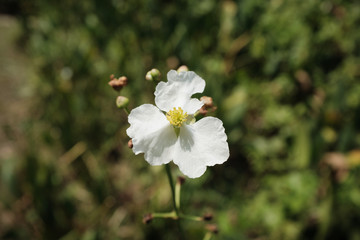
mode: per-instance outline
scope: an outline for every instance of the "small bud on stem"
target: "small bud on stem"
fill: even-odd
[[[161,77],[161,74],[159,70],[154,68],[152,70],[148,71],[145,77],[146,80],[149,81],[159,82]]]
[[[127,107],[129,103],[129,99],[123,96],[118,96],[116,100],[116,106],[119,108],[125,108]]]
[[[178,73],[182,72],[189,71],[188,67],[185,65],[180,66],[177,70],[177,72],[180,72]]]
[[[133,147],[133,143],[131,138],[128,142],[128,146],[131,150]]]

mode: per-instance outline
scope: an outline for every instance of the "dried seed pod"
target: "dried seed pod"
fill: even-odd
[[[108,83],[114,90],[119,91],[125,86],[127,85],[128,81],[127,77],[123,76],[117,79],[112,75],[111,74],[110,78],[113,77]]]

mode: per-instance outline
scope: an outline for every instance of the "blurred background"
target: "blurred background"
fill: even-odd
[[[175,221],[156,219],[149,225],[142,224],[142,216],[149,212],[163,212],[171,210],[171,194],[163,167],[151,167],[141,156],[135,156],[127,146],[127,115],[115,107],[116,92],[107,85],[110,74],[128,77],[129,83],[120,94],[131,98],[130,109],[144,103],[153,103],[154,84],[145,80],[145,73],[154,67],[161,71],[165,81],[166,72],[185,64],[207,81],[204,95],[212,96],[218,109],[213,115],[223,120],[230,147],[230,158],[226,163],[208,169],[205,175],[197,179],[188,179],[182,188],[182,204],[184,213],[196,215],[212,212],[220,233],[213,239],[347,239],[360,240],[360,37],[360,2],[353,0],[250,0],[228,1],[94,0],[90,1],[2,0],[0,6],[0,239],[83,239],[177,239],[178,231]],[[183,222],[187,239],[202,239],[205,233],[204,223]],[[180,174],[176,166],[172,165],[174,173]]]

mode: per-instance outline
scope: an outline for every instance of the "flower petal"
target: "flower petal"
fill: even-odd
[[[201,176],[205,171],[207,166],[212,166],[216,164],[221,164],[227,160],[229,156],[229,149],[227,141],[227,137],[221,120],[213,117],[206,117],[191,125],[185,125],[181,127],[178,140],[174,150],[174,163],[178,165],[181,172],[191,178],[196,178]]]
[[[174,70],[172,70],[167,73],[168,82],[161,82],[157,85],[155,93],[155,102],[157,106],[163,111],[167,112],[175,107],[180,107],[189,114],[193,114],[202,107],[203,103],[199,100],[195,98],[191,99],[191,96],[196,93],[202,93],[205,87],[205,81],[194,72],[190,71],[182,72],[178,73]]]
[[[134,154],[145,153],[144,159],[151,165],[158,165],[165,164],[171,161],[173,157],[173,149],[177,139],[176,133],[163,113],[156,107],[150,104],[144,104],[132,110],[128,117],[130,125],[126,132],[130,138],[132,138]]]

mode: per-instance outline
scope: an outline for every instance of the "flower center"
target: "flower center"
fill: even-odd
[[[167,119],[170,123],[172,125],[177,128],[181,127],[183,123],[187,121],[188,114],[186,112],[184,113],[182,109],[179,106],[177,110],[174,106],[173,110],[168,111],[166,114]]]

